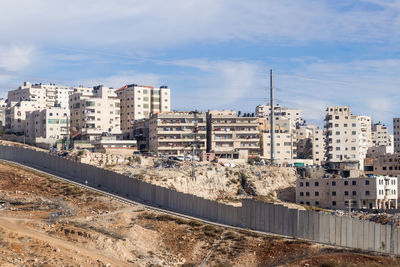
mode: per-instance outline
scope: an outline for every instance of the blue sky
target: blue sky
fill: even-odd
[[[172,109],[234,109],[252,113],[255,106],[268,101],[269,69],[274,69],[277,102],[283,105],[303,109],[305,118],[308,122],[321,124],[327,105],[351,105],[354,114],[371,115],[374,121],[380,121],[390,125],[393,117],[400,116],[400,1],[394,0],[334,0],[281,0],[277,1],[265,0],[240,1],[236,0],[167,1],[103,0],[91,1],[1,0],[0,8],[0,96],[5,97],[8,90],[16,88],[24,81],[92,86],[102,84],[116,88],[128,83],[135,83],[158,86],[167,85],[172,89]]]

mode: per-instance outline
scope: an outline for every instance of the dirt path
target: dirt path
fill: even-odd
[[[86,256],[91,258],[95,261],[100,260],[105,264],[111,264],[111,266],[133,266],[131,265],[127,265],[126,262],[107,256],[95,250],[86,248],[79,246],[75,243],[49,236],[43,233],[27,227],[24,223],[34,220],[32,220],[21,218],[5,217],[7,216],[0,215],[0,227],[8,231],[21,235],[26,236],[46,242],[56,247],[66,249],[71,251],[77,254],[79,250],[79,255]]]

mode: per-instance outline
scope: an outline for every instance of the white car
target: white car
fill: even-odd
[[[178,155],[180,156],[177,156],[177,160],[182,161],[186,160],[184,159],[186,158],[182,155]]]

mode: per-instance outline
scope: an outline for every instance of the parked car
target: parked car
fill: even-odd
[[[134,150],[133,155],[141,155],[143,154],[139,151],[135,151]]]
[[[179,160],[177,156],[169,156],[168,159],[173,160],[179,161],[177,160]]]
[[[154,157],[154,153],[150,152],[145,152],[141,154],[145,157]]]
[[[178,159],[176,160],[183,161],[185,160],[185,157],[182,155],[178,155],[176,158]]]

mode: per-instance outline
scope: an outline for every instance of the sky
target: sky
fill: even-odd
[[[284,106],[302,109],[306,122],[322,125],[326,107],[330,105],[350,105],[354,115],[371,115],[374,122],[382,122],[391,127],[393,117],[400,117],[400,0],[232,0],[176,0],[162,1],[110,0],[65,1],[43,0],[0,0],[0,97],[6,97],[8,90],[15,89],[25,81],[36,83],[53,83],[72,86],[78,85],[93,86],[101,84],[115,88],[132,83],[156,86],[166,85],[171,88],[172,109],[181,110],[233,109],[244,112],[254,112],[255,105],[269,102],[269,70],[273,69],[276,102]]]

